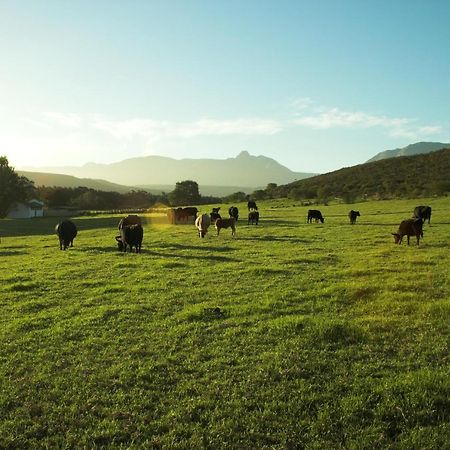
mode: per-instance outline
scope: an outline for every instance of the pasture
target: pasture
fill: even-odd
[[[61,252],[53,230],[57,219],[0,220],[0,344],[0,448],[123,448],[298,449],[448,448],[450,440],[450,370],[449,349],[450,327],[450,197],[415,200],[366,202],[361,204],[320,206],[326,222],[306,224],[307,208],[287,199],[258,203],[261,216],[259,226],[247,226],[246,209],[241,203],[236,239],[226,229],[216,238],[213,226],[202,241],[192,225],[168,225],[157,216],[145,216],[142,254],[118,253],[114,238],[119,217],[105,216],[73,218],[79,231],[73,248]],[[414,206],[427,203],[433,207],[431,225],[425,224],[422,245],[394,245],[392,236],[402,219],[411,217]],[[349,225],[348,210],[360,210],[356,225]]]

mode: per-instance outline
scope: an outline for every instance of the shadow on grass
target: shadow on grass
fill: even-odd
[[[226,252],[235,251],[233,250],[236,250],[231,247],[226,246],[216,247],[212,247],[214,248],[198,245],[192,245],[176,244],[172,244],[174,243],[168,244],[161,243],[156,246],[158,247],[170,249],[203,251]]]
[[[14,251],[10,251],[6,250],[8,251],[0,251],[0,257],[5,256],[18,256],[27,254],[27,252],[23,251],[18,251],[12,250]]]
[[[138,256],[142,255],[155,256],[163,258],[169,258],[193,260],[206,260],[226,262],[241,262],[241,260],[229,257],[217,255],[213,254],[216,249],[213,249],[212,254],[206,255],[198,255],[175,253],[169,250],[172,247],[168,246],[168,251],[166,252],[160,251],[156,251],[146,248],[142,248],[140,253],[136,253],[134,248],[131,254]],[[126,252],[120,251],[116,248],[112,247],[90,247],[88,248],[80,248],[77,250],[84,252],[91,253],[115,254],[119,256],[130,253],[129,248]],[[182,249],[196,249],[196,247],[186,246],[181,246]],[[222,251],[226,251],[223,248]]]
[[[299,244],[304,244],[309,242],[311,242],[305,239],[300,239],[296,237],[271,236],[261,236],[259,237],[239,237],[239,240],[244,241],[255,241],[276,242],[287,242]]]

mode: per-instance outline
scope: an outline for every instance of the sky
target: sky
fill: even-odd
[[[231,158],[245,150],[251,154],[268,156],[295,171],[322,173],[365,162],[380,151],[402,147],[418,141],[450,142],[450,1],[388,0],[265,1],[123,0],[0,0],[0,151],[15,168],[78,165],[89,162],[108,163],[146,155],[158,155],[176,158]]]

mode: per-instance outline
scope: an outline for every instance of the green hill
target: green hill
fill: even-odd
[[[290,196],[294,198],[317,198],[324,199],[338,197],[350,200],[358,198],[406,198],[414,196],[441,195],[450,192],[450,148],[425,154],[386,159],[342,169],[278,187],[271,195],[282,196]]]
[[[61,187],[74,188],[82,186],[92,189],[104,191],[113,191],[121,193],[125,193],[130,191],[134,188],[131,187],[109,182],[104,180],[85,178],[80,178],[73,176],[60,174],[25,171],[20,170],[16,172],[21,176],[24,176],[34,182],[35,186]]]

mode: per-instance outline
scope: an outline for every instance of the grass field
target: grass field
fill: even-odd
[[[53,231],[56,219],[0,220],[0,337],[0,448],[72,448],[299,449],[450,448],[450,369],[449,348],[450,326],[450,197],[418,200],[368,202],[359,204],[322,206],[325,224],[306,224],[306,207],[294,206],[292,201],[280,200],[260,204],[261,221],[258,227],[239,222],[235,240],[227,229],[217,238],[213,230],[201,241],[193,226],[172,226],[155,216],[147,216],[142,254],[119,254],[114,239],[118,217],[104,216],[74,218],[80,232],[72,248],[62,252]],[[422,245],[394,245],[392,235],[401,220],[409,217],[417,204],[430,204],[433,209],[431,225],[425,224]],[[356,226],[349,225],[347,215],[350,208],[361,210]]]

